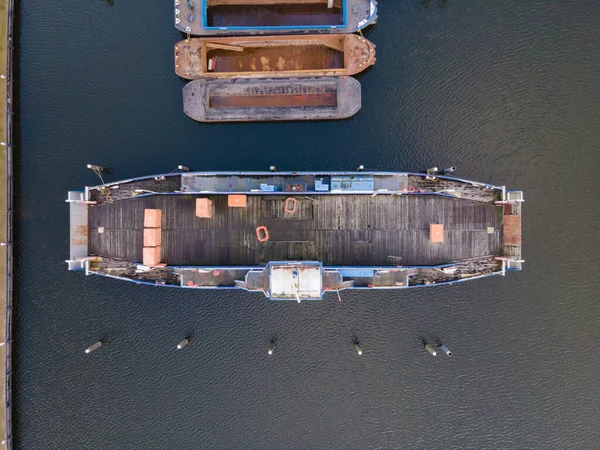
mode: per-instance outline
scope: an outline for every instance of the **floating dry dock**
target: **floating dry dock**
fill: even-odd
[[[450,283],[495,275],[504,275],[507,269],[521,269],[521,209],[523,198],[522,191],[508,191],[503,187],[442,176],[436,177],[413,173],[283,172],[236,172],[232,173],[176,173],[127,180],[70,192],[71,248],[68,269],[145,284],[193,289],[214,288],[234,288],[261,292],[271,299],[294,300],[321,299],[325,292],[352,288],[373,289],[405,288]]]
[[[271,80],[251,79],[195,80],[187,84],[183,89],[183,98],[184,112],[193,119],[202,122],[268,121],[291,120],[313,120],[342,119],[350,117],[357,113],[361,106],[361,87],[358,81],[350,77],[322,78],[280,79]]]
[[[375,48],[372,43],[358,35],[308,35],[306,36],[257,36],[218,38],[193,38],[178,42],[175,46],[175,70],[178,75],[186,79],[209,78],[250,78],[348,76],[361,72],[375,63]]]
[[[175,0],[175,25],[180,31],[194,35],[229,35],[242,34],[246,35],[263,34],[325,33],[353,33],[375,23],[377,18],[376,0]]]

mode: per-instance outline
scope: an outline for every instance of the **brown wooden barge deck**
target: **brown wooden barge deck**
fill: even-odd
[[[175,44],[175,69],[177,74],[185,79],[208,78],[249,78],[347,76],[359,73],[375,63],[375,46],[367,40],[357,35],[310,35],[306,36],[259,36],[222,38],[188,39]]]
[[[361,106],[361,87],[358,81],[350,77],[323,77],[318,78],[284,79],[240,79],[212,80],[198,79],[187,84],[183,89],[183,98],[184,112],[194,120],[205,122],[308,120],[344,119],[352,116],[358,112]]]
[[[502,209],[491,204],[440,196],[382,195],[326,195],[309,197],[296,194],[299,209],[291,216],[284,212],[284,196],[248,195],[246,208],[229,208],[227,195],[156,195],[106,203],[89,207],[89,254],[138,261],[142,260],[144,213],[145,208],[162,210],[162,248],[161,261],[169,265],[202,266],[218,265],[237,266],[255,266],[271,261],[321,261],[326,266],[431,265],[501,253]],[[195,214],[195,198],[210,198],[214,205],[214,216],[209,220],[198,219]],[[431,223],[443,223],[445,228],[445,242],[430,242],[430,227]],[[256,226],[268,226],[270,240],[262,244],[257,241]],[[104,227],[103,232],[98,232],[98,227]]]

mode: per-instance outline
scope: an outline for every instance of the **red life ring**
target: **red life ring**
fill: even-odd
[[[410,193],[414,193],[416,190],[417,189],[413,186],[409,186],[407,190]]]
[[[269,235],[268,230],[266,226],[260,226],[256,228],[256,232],[257,238],[260,243],[265,242],[269,240]]]
[[[287,198],[285,202],[284,211],[291,214],[295,213],[297,206],[297,201],[295,198],[289,197],[291,198]],[[290,202],[293,206],[290,207]]]

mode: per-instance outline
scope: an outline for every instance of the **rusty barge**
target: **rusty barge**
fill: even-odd
[[[193,38],[178,42],[174,47],[176,73],[184,79],[210,78],[280,78],[346,76],[354,75],[375,64],[375,45],[359,35],[308,35],[306,36],[249,36],[245,37]]]
[[[377,4],[375,0],[174,0],[174,11],[175,27],[182,32],[200,36],[221,35],[293,34],[304,33],[354,33],[374,24],[377,19]]]
[[[328,292],[338,293],[345,289],[401,289],[449,284],[505,274],[509,270],[521,270],[523,262],[521,255],[521,216],[523,193],[498,186],[441,175],[393,172],[184,172],[130,179],[69,192],[71,231],[69,269],[143,285],[199,289],[238,289],[260,293],[273,300],[319,300]]]
[[[361,106],[361,87],[358,81],[350,77],[323,78],[282,79],[269,80],[255,79],[220,79],[212,80],[198,79],[187,84],[183,89],[183,100],[184,112],[193,119],[200,122],[274,121],[307,120],[328,120],[349,118],[358,112]]]

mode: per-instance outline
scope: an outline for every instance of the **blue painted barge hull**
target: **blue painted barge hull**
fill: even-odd
[[[293,2],[277,0],[268,1],[238,0],[175,0],[175,25],[178,30],[197,36],[259,35],[317,33],[354,33],[374,24],[377,19],[377,4],[375,0],[318,0]]]

